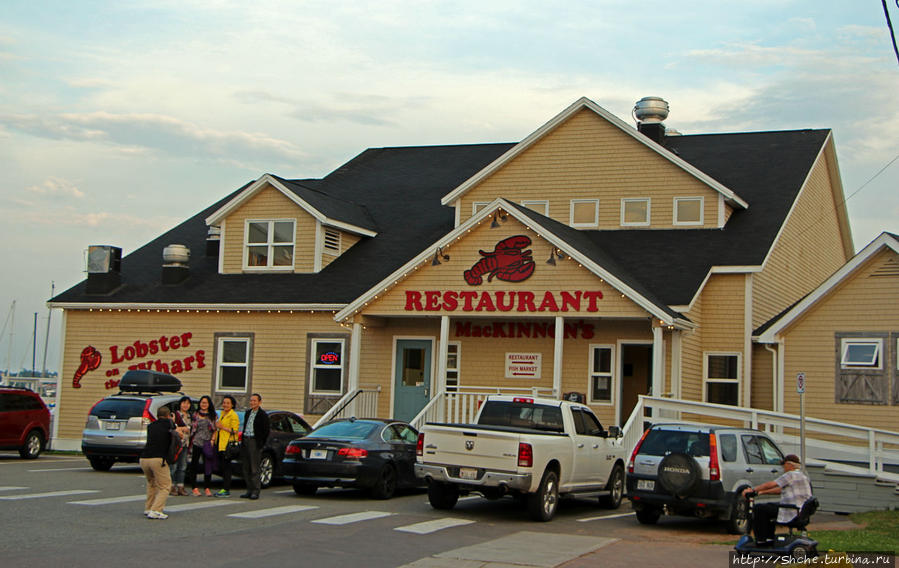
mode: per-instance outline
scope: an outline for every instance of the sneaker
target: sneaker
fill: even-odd
[[[209,488],[206,488],[204,493],[206,497],[212,497],[213,495]]]
[[[168,518],[168,515],[164,513],[155,511],[150,511],[147,515],[149,519],[152,519],[163,520]]]
[[[193,496],[197,497],[201,496],[201,493],[199,489],[197,488],[193,488],[192,493]]]
[[[222,489],[215,494],[215,497],[229,497],[230,495],[230,491],[229,491]]]
[[[144,516],[147,517],[149,517],[151,510],[145,510],[144,512]]]

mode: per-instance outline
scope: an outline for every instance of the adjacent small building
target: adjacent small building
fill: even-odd
[[[265,173],[122,259],[114,247],[92,247],[88,279],[49,301],[65,313],[56,447],[78,447],[85,416],[95,401],[115,391],[119,377],[130,368],[149,368],[179,375],[189,394],[235,395],[242,402],[253,392],[263,393],[266,407],[294,409],[315,419],[349,394],[365,389],[378,415],[410,419],[443,393],[509,391],[582,396],[605,423],[624,423],[641,393],[769,409],[792,409],[784,378],[804,364],[791,359],[805,340],[796,339],[813,316],[807,300],[854,256],[832,133],[822,129],[681,136],[666,129],[667,103],[651,96],[636,104],[637,128],[582,97],[518,143],[368,149],[322,179],[288,179]],[[893,394],[877,399],[886,411],[896,404],[896,314],[873,330],[835,321],[815,344],[822,357],[851,338],[878,338],[882,376]],[[857,423],[899,428],[895,415],[871,415],[869,400],[835,399],[830,392],[858,391],[851,378],[812,395],[816,373],[841,369],[823,362],[809,372],[809,415],[831,416],[836,407]],[[896,296],[896,270],[869,282]],[[852,357],[871,343],[849,341]],[[848,293],[847,306],[860,301]]]

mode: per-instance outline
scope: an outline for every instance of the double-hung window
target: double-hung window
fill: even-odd
[[[221,337],[217,337],[216,351],[216,380],[215,391],[221,392],[247,393],[250,379],[250,371],[251,337]]]
[[[292,270],[294,266],[295,238],[295,219],[282,219],[280,220],[247,220],[245,234],[245,253],[244,268],[250,269]]]
[[[704,402],[739,406],[739,389],[741,361],[741,355],[728,353],[707,353],[704,362]]]
[[[613,376],[613,347],[604,345],[591,345],[590,352],[590,361],[589,365],[590,373],[590,401],[594,403],[612,403]]]
[[[345,370],[344,352],[345,340],[330,338],[326,339],[311,339],[312,357],[310,362],[311,388],[311,394],[324,395],[337,395],[343,393]]]

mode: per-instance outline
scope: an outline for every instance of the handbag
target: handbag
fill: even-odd
[[[232,440],[229,433],[229,440],[226,447],[224,451],[224,457],[228,460],[232,460],[238,458],[240,454],[241,446],[241,442],[238,440]]]

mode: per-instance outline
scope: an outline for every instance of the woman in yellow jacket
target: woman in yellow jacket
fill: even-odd
[[[236,401],[232,396],[226,395],[222,402],[222,409],[220,418],[216,421],[217,433],[217,443],[218,459],[223,480],[223,488],[214,495],[217,497],[226,497],[230,496],[230,490],[232,473],[230,460],[225,458],[225,451],[229,441],[239,441],[239,436],[240,420],[234,409]]]

